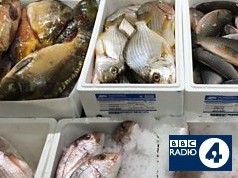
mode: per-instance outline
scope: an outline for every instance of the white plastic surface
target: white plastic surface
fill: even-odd
[[[205,2],[209,2],[212,0],[183,0],[183,29],[184,37],[183,42],[184,40],[184,50],[185,72],[185,112],[192,112],[196,114],[201,116],[210,115],[210,113],[204,112],[209,110],[212,111],[218,108],[219,112],[214,112],[214,114],[233,114],[232,112],[238,113],[238,108],[236,104],[231,104],[229,103],[225,104],[223,103],[219,104],[215,104],[211,106],[207,106],[204,102],[205,96],[209,95],[228,96],[238,96],[237,91],[238,85],[227,85],[195,84],[193,81],[193,67],[192,55],[191,36],[190,23],[189,8],[194,7],[199,4]],[[222,110],[230,111],[230,113],[224,112]],[[238,1],[233,0],[234,3]],[[223,1],[219,0],[217,1]],[[227,1],[233,1],[229,0]],[[210,107],[210,109],[207,108]]]
[[[26,119],[14,118],[16,119],[8,118],[0,118],[0,135],[9,141],[18,151],[26,161],[33,170],[35,174],[35,178],[41,178],[47,162],[48,160],[48,154],[50,150],[56,125],[56,121],[53,119]]]
[[[98,36],[102,31],[103,25],[106,17],[113,12],[121,8],[129,5],[133,3],[142,3],[150,1],[148,0],[119,0],[121,1],[113,0],[102,0],[101,5],[95,27],[94,32],[91,39],[91,43],[88,52],[82,73],[77,88],[79,92],[81,101],[86,114],[89,117],[100,115],[105,116],[113,116],[108,111],[104,112],[100,107],[100,103],[97,101],[96,94],[156,94],[156,101],[154,105],[156,111],[150,112],[145,114],[143,113],[135,113],[117,114],[117,117],[123,118],[126,117],[141,117],[163,115],[182,115],[183,111],[184,87],[184,76],[182,38],[182,19],[181,8],[182,0],[176,0],[175,3],[175,27],[176,49],[176,70],[177,80],[175,84],[92,84],[91,82],[94,65],[95,54],[94,52],[95,46]],[[168,2],[174,2],[175,1],[170,0]]]
[[[61,118],[71,118],[80,117],[82,112],[82,106],[80,100],[79,95],[76,89],[76,84],[73,90],[68,97],[52,99],[37,100],[19,101],[0,101],[0,117],[17,118],[22,117],[36,117],[50,118],[48,117],[60,119]],[[63,2],[69,6],[73,7],[77,4],[78,0],[72,0],[68,1],[66,0],[61,2]],[[21,2],[25,5],[33,1],[25,0],[21,0]]]
[[[111,133],[124,119],[102,118],[82,118],[79,120],[71,119],[61,120],[58,125],[56,131],[52,148],[49,155],[49,159],[45,173],[43,178],[53,178],[60,158],[63,150],[68,146],[76,139],[86,133],[91,131],[98,131],[106,133]],[[159,140],[166,143],[169,134],[174,128],[167,123],[163,123],[159,124],[161,122],[150,118],[146,119],[132,119],[139,123],[143,127],[141,128],[146,128],[159,134],[164,135]],[[166,158],[168,150],[162,150],[168,147],[159,147],[159,155],[161,155],[161,161],[159,160],[159,172],[161,178],[165,178],[169,174],[168,169],[168,160],[162,158]],[[175,124],[177,129],[173,133],[179,133],[178,128],[185,128],[184,124],[182,124],[181,119],[178,123],[178,119],[174,119],[173,127]]]

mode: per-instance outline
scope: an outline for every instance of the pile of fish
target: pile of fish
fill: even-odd
[[[8,141],[1,137],[0,138],[0,177],[3,178],[33,178],[33,176],[34,176],[32,171],[28,164],[26,163],[22,157],[17,151]]]
[[[192,33],[193,51],[194,83],[201,84],[238,84],[238,73],[237,69],[238,63],[238,9],[237,2],[225,1],[213,1],[199,4],[194,8],[190,8],[190,17]]]
[[[148,83],[171,84],[176,82],[175,51],[175,13],[174,6],[175,5],[159,1],[153,1],[138,5],[133,5],[120,9],[107,17],[104,26],[104,31],[98,38],[95,51],[96,55],[94,76],[92,80],[93,83]]]
[[[20,0],[2,0],[0,3],[0,100],[26,100],[56,98],[68,96],[75,84],[80,74],[83,65],[97,12],[97,4],[96,0],[79,0],[76,6],[72,8],[60,1],[56,0],[44,0],[32,2],[25,6],[21,5]]]
[[[139,162],[143,162],[145,157],[142,157],[140,161],[134,162],[137,158],[138,154],[142,154],[140,150],[143,150],[143,145],[137,145],[132,135],[137,135],[137,138],[142,136],[144,144],[146,138],[143,138],[143,135],[138,135],[140,133],[138,131],[140,127],[137,122],[131,121],[125,121],[118,126],[115,130],[112,137],[108,138],[109,135],[102,133],[98,132],[94,132],[86,134],[80,137],[73,142],[66,150],[63,154],[59,162],[58,167],[56,171],[55,178],[95,178],[99,177],[106,178],[123,178],[134,177],[129,174],[135,174],[139,167],[138,166]],[[135,146],[138,152],[134,152],[134,159],[130,157],[133,153],[126,152],[127,149],[126,146],[131,141],[130,149]],[[154,161],[148,159],[148,164],[145,164],[151,175],[150,165],[149,164]],[[139,178],[150,177],[152,176],[144,176],[140,174],[137,176],[133,176]],[[157,156],[152,154],[149,150],[147,154],[151,154],[156,161]],[[131,165],[125,162],[125,161],[128,156]],[[157,163],[155,160],[155,165],[154,170],[157,170]],[[146,170],[142,170],[142,173],[146,172]],[[125,171],[128,171],[127,175],[125,175]],[[149,137],[147,137],[147,139],[154,139]],[[157,151],[157,148],[155,143],[155,147]],[[151,147],[150,143],[148,146]],[[134,168],[131,170],[129,169]]]

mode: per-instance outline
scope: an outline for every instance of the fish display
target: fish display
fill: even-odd
[[[31,169],[27,163],[25,161],[18,152],[7,140],[2,137],[0,137],[0,177],[3,178],[33,178],[34,175]]]
[[[237,69],[238,63],[238,45],[237,12],[237,3],[229,1],[213,1],[199,4],[195,7],[190,7],[190,19],[192,36],[193,48],[192,50],[193,54],[193,61],[201,63],[203,67],[196,68],[194,67],[194,79],[196,79],[196,84],[200,72],[202,79],[202,84],[230,84],[236,82],[232,82],[238,80],[238,73]]]
[[[77,2],[76,6],[72,8],[60,1],[54,0],[45,0],[32,2],[22,7],[19,0],[7,0],[1,2],[0,11],[1,16],[0,19],[1,28],[0,41],[1,41],[0,48],[1,59],[0,60],[0,100],[10,101],[23,100],[45,99],[65,97],[70,94],[76,83],[80,75],[84,62],[91,36],[97,12],[97,4],[96,0],[85,0]],[[71,22],[77,25],[73,28],[69,28]]]
[[[136,178],[153,177],[157,172],[157,138],[155,134],[144,128],[137,122],[131,120],[127,120],[117,124],[117,125],[112,132],[106,133],[92,131],[81,136],[67,146],[64,150],[58,163],[58,166],[55,173],[55,178],[119,178],[138,177]],[[145,173],[141,175],[139,167],[143,167],[147,165],[147,170],[141,170]],[[134,160],[138,160],[136,164],[135,164]]]
[[[104,31],[99,35],[95,50],[95,71],[98,81],[99,82],[93,81],[95,83],[118,83],[118,81],[124,81],[128,84],[128,80],[123,80],[123,77],[128,79],[127,70],[132,70],[136,76],[136,80],[133,80],[133,83],[144,83],[167,84],[172,84],[176,83],[175,45],[175,12],[174,5],[168,3],[157,1],[151,1],[143,4],[133,4],[118,10],[107,17],[104,24]]]

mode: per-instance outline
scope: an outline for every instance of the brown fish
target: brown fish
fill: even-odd
[[[197,25],[195,30],[196,34],[200,35],[201,36],[206,36],[213,37],[218,35],[226,24],[228,24],[232,19],[232,15],[230,11],[229,10],[219,9],[217,10],[215,10],[203,16],[199,21]]]
[[[3,0],[0,4],[0,55],[5,51],[7,51],[15,36],[15,34],[17,30],[21,15],[21,5],[20,0]]]
[[[113,135],[113,139],[118,143],[123,145],[127,143],[131,140],[131,135],[135,129],[138,129],[139,127],[138,123],[137,123],[134,121],[125,121],[119,125],[116,129]]]
[[[11,47],[11,58],[13,62],[14,60],[16,64],[18,62],[28,55],[36,50],[40,45],[39,41],[32,30],[27,18],[27,13],[26,8],[23,8],[22,13],[22,15],[18,30],[16,36],[16,37]]]
[[[82,136],[73,142],[67,149],[62,156],[57,169],[56,174],[56,178],[70,178],[71,176],[77,168],[81,166],[89,157],[89,156],[93,156],[98,154],[102,152],[104,141],[104,134],[96,132],[86,134]]]

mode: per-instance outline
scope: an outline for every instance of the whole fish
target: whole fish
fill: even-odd
[[[15,34],[17,30],[21,15],[21,5],[20,0],[4,0],[0,2],[0,56],[3,52],[7,51],[15,36]]]
[[[203,84],[219,84],[223,83],[224,79],[221,75],[216,72],[208,67],[203,67],[201,70],[201,74],[203,82]]]
[[[83,29],[85,30],[92,31],[96,17],[98,8],[97,5],[98,7],[96,0],[82,0],[78,2],[78,3],[73,9],[73,16],[74,16],[72,21],[68,23],[67,27],[65,28],[58,38],[57,37],[56,43],[60,43],[68,41],[71,41],[77,34],[79,29]]]
[[[36,99],[53,98],[57,97],[72,85],[74,85],[81,71],[84,60],[87,50],[91,34],[84,31],[80,31],[76,38],[71,42],[61,44],[57,44],[42,49],[29,55],[15,65],[2,80],[0,83],[0,100],[8,100],[31,99]]]
[[[201,45],[203,48],[221,57],[228,62],[234,65],[238,66],[238,41],[230,39],[217,37],[207,37],[205,38],[197,38],[196,43],[197,44]]]
[[[6,140],[2,137],[0,137],[0,177],[3,178],[33,178],[33,173],[31,169],[28,165],[23,159],[12,145]]]
[[[149,14],[148,18],[150,18],[150,21],[148,23],[148,27],[153,30],[159,34],[161,34],[163,30],[163,25],[165,20],[167,19],[167,21],[174,21],[174,16],[175,12],[173,6],[167,3],[158,1],[151,1],[141,5],[141,6],[138,10],[137,14],[139,15],[137,16],[142,16],[142,15],[147,13]]]
[[[87,161],[77,169],[74,173],[70,178],[114,178],[117,176],[119,169],[121,165],[121,154],[119,153],[103,153],[93,157]]]
[[[236,69],[230,63],[226,62],[226,60],[221,57],[218,56],[207,51],[202,48],[197,48],[193,50],[193,59],[198,61],[209,67],[218,73],[222,76],[228,79],[233,79],[238,78],[238,73]]]
[[[199,21],[197,25],[195,30],[196,34],[200,35],[201,36],[206,36],[213,37],[218,35],[226,24],[232,21],[232,15],[230,11],[229,10],[219,9],[218,9],[204,15]]]
[[[27,8],[27,16],[30,25],[33,30],[37,35],[42,47],[45,47],[53,44],[65,26],[73,17],[73,12],[71,8],[59,1],[51,0],[43,0],[41,1],[33,2],[28,5]]]
[[[132,5],[122,8],[111,14],[106,18],[105,26],[110,26],[113,22],[114,24],[115,20],[122,16],[124,16],[127,21],[133,25],[137,20],[137,13],[136,13],[140,7],[142,5],[133,4]]]
[[[197,25],[199,21],[204,15],[203,13],[199,11],[194,8],[190,8],[189,12],[190,10],[190,21],[192,30],[195,30]]]
[[[22,13],[21,19],[18,30],[16,34],[15,41],[14,39],[12,46],[11,44],[11,48],[10,52],[12,61],[13,61],[16,63],[18,62],[28,55],[36,50],[40,45],[39,41],[32,30],[27,18],[27,13],[26,8],[23,8]]]
[[[72,174],[91,156],[97,155],[98,154],[102,152],[104,141],[104,134],[96,132],[86,134],[82,136],[73,142],[67,149],[63,154],[59,163],[58,166],[56,173],[56,178],[68,178],[72,177]]]
[[[232,34],[237,34],[238,33],[238,29],[231,25],[227,24],[226,26],[225,24],[224,31],[227,35]]]
[[[113,134],[113,138],[117,143],[122,145],[126,144],[131,140],[131,136],[134,131],[139,129],[140,127],[138,123],[137,122],[128,120],[129,121],[125,121],[120,124],[115,130]]]
[[[113,82],[115,80],[120,76],[122,75],[125,70],[125,60],[123,55],[123,51],[126,43],[128,39],[129,38],[118,29],[118,24],[120,24],[121,20],[110,26],[109,26],[99,37],[96,44],[96,50],[95,69],[96,73],[100,82],[105,83]]]
[[[172,77],[174,74],[174,70],[171,71],[171,66],[175,67],[174,66],[174,60],[173,53],[169,45],[165,39],[147,27],[146,22],[144,21],[140,21],[136,23],[137,32],[131,37],[127,44],[124,51],[127,65],[139,75],[145,81],[149,83],[174,83],[174,77]],[[160,73],[159,67],[163,67],[162,68],[163,73]],[[172,55],[172,62],[171,57],[167,57]]]
[[[238,9],[237,2],[227,1],[212,1],[208,2],[205,2],[200,4],[196,6],[196,9],[204,13],[208,13],[214,10],[219,9],[226,9],[232,12],[233,14],[238,15]]]

